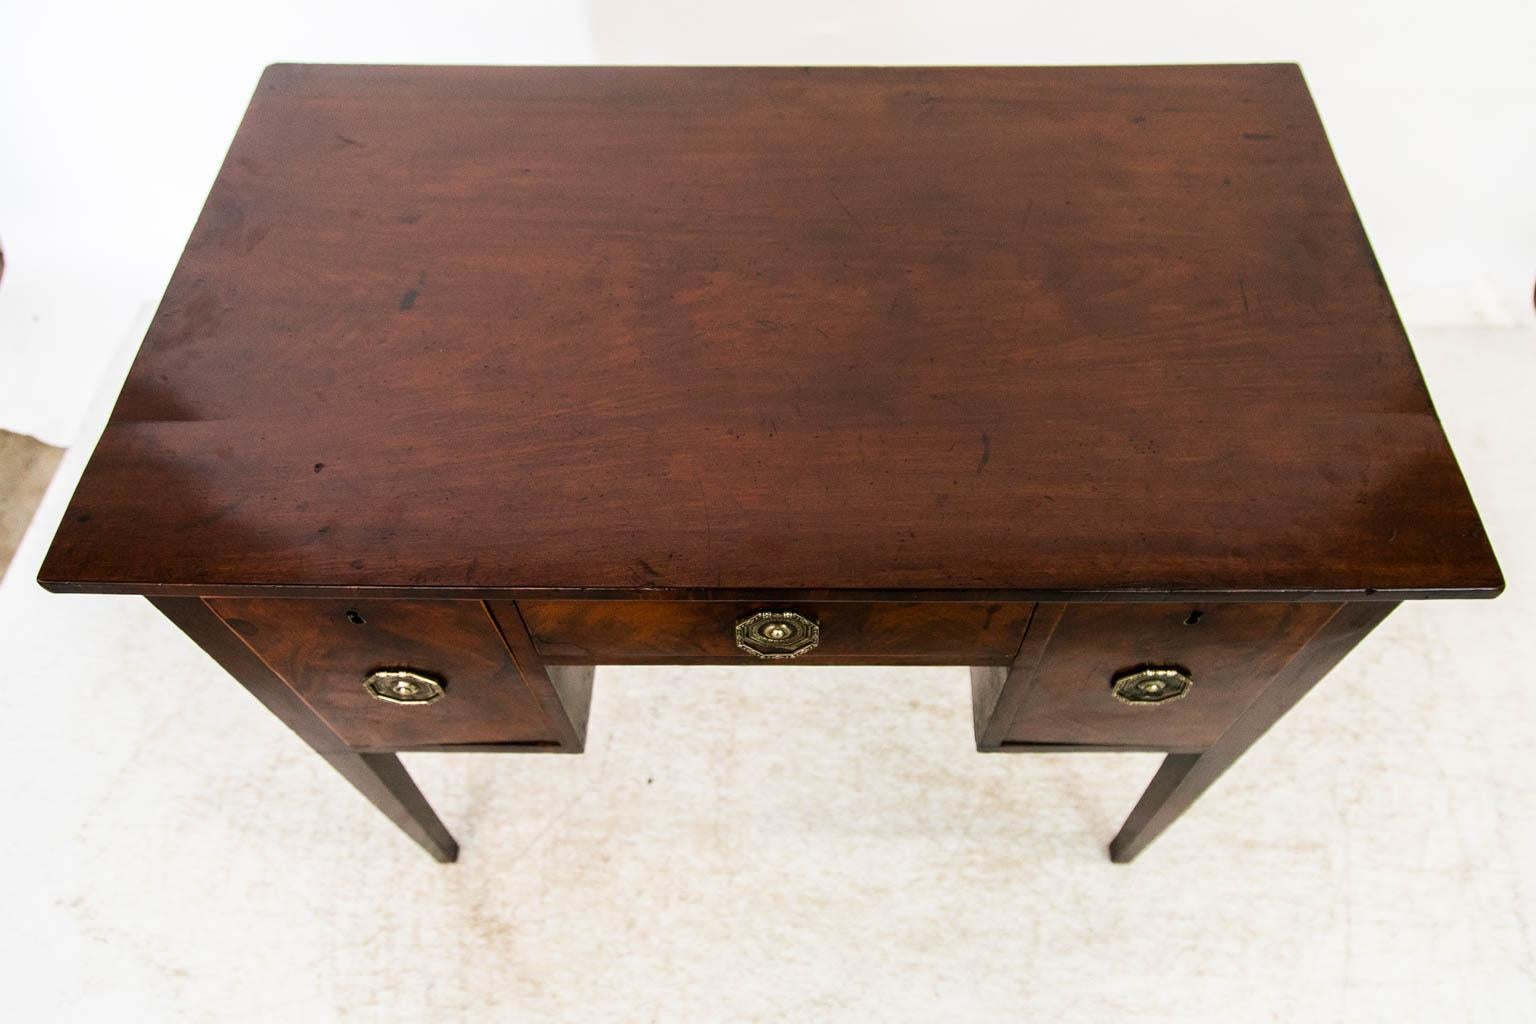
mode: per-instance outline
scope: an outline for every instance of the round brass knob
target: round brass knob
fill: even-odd
[[[813,649],[818,645],[820,636],[819,626],[815,621],[797,613],[788,611],[763,611],[744,617],[736,623],[734,634],[736,647],[759,658],[770,660],[783,660],[797,657]]]
[[[1193,679],[1187,671],[1176,667],[1144,667],[1117,674],[1112,681],[1112,694],[1119,701],[1130,704],[1157,704],[1176,700],[1186,696],[1193,685]]]
[[[379,700],[398,705],[422,705],[432,703],[444,696],[446,683],[415,671],[404,669],[377,670],[366,677],[364,687],[370,694]]]

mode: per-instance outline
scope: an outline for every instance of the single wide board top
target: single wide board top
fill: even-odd
[[[1063,68],[435,68],[279,65],[265,73],[40,576],[55,590],[211,593],[278,587],[393,587],[424,590],[929,591],[1004,594],[1247,593],[1429,595],[1496,593],[1503,581],[1297,67],[1293,65]]]

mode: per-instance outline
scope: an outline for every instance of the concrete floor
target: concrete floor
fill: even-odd
[[[1417,351],[1511,584],[1499,601],[1405,605],[1134,866],[1110,866],[1103,849],[1157,764],[1150,755],[978,756],[971,747],[966,673],[961,669],[601,669],[587,754],[579,758],[419,755],[406,760],[465,849],[459,865],[434,865],[139,599],[47,596],[31,579],[86,453],[73,449],[0,591],[0,646],[7,664],[0,744],[8,854],[0,885],[0,996],[8,1020],[813,1021],[1508,1021],[1536,1019],[1536,590],[1536,433],[1527,398],[1536,373],[1536,332],[1487,329],[1415,333]]]

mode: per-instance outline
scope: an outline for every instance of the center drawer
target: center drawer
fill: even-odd
[[[1033,606],[1029,603],[935,602],[788,602],[781,604],[754,602],[637,600],[525,600],[516,603],[540,655],[551,664],[634,664],[690,662],[701,663],[979,665],[1008,664],[1018,650]],[[764,613],[769,615],[755,624],[771,638],[775,631],[809,633],[814,624],[815,645],[792,656],[766,659],[737,645],[737,625]],[[774,614],[786,616],[781,624]]]

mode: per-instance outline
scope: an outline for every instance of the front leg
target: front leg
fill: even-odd
[[[1168,756],[1108,849],[1115,863],[1129,863],[1219,778],[1226,770],[1396,607],[1395,602],[1358,602],[1345,604],[1281,671],[1210,749],[1200,753],[1175,753]]]
[[[395,824],[437,860],[446,864],[457,859],[458,846],[394,754],[354,752],[346,747],[325,722],[230,629],[200,598],[150,598],[153,604],[322,757]]]

